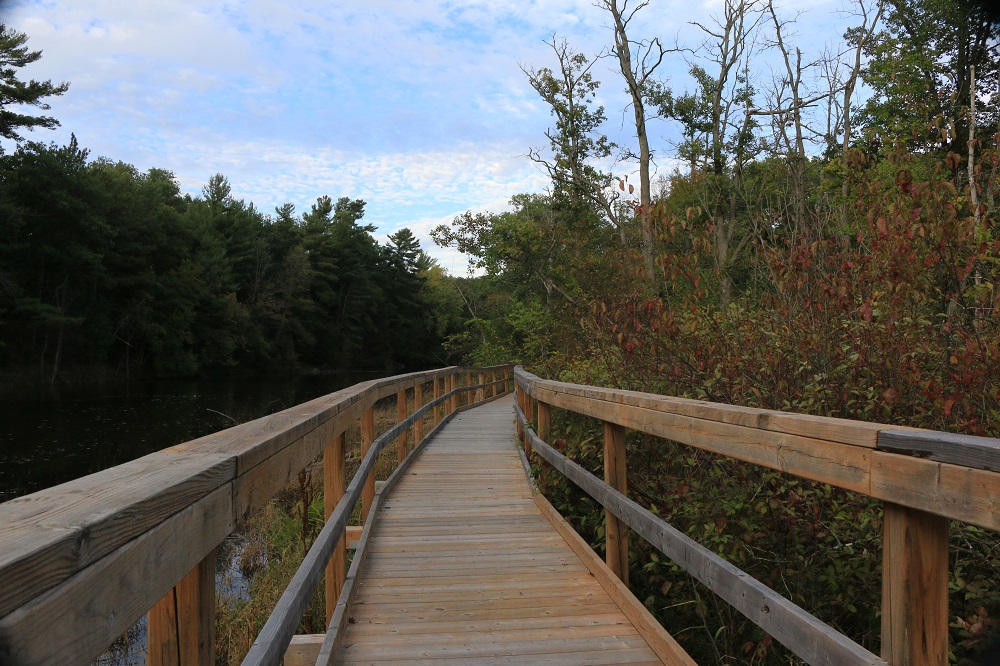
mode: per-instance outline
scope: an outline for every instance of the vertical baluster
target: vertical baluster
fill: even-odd
[[[433,380],[433,399],[436,400],[441,396],[440,389],[439,380],[435,377]],[[433,427],[436,427],[440,421],[440,406],[436,405],[433,409]]]

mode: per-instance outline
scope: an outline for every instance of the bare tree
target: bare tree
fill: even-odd
[[[650,216],[652,204],[650,165],[652,158],[646,127],[647,118],[645,101],[655,81],[652,77],[667,53],[678,49],[666,49],[658,38],[637,40],[628,36],[629,27],[638,12],[649,5],[649,0],[639,2],[630,7],[630,0],[600,0],[594,5],[610,13],[613,20],[614,44],[610,54],[616,58],[630,96],[633,109],[637,140],[639,145],[639,214],[642,231],[642,247],[646,276],[651,289],[656,289],[655,248],[655,237]]]
[[[703,199],[703,208],[709,213],[713,226],[713,256],[720,281],[720,302],[725,305],[731,300],[732,290],[731,270],[750,240],[739,213],[743,183],[743,167],[754,155],[754,132],[756,125],[753,114],[754,93],[750,61],[756,50],[755,34],[763,16],[759,0],[724,0],[722,17],[714,17],[712,26],[692,22],[707,35],[695,52],[710,64],[705,69],[715,78],[708,87],[711,93],[709,163],[711,188]],[[727,154],[731,155],[732,163],[727,165]]]

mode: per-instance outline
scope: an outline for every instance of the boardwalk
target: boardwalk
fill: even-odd
[[[367,563],[337,660],[346,663],[438,663],[451,659],[464,664],[482,661],[513,663],[630,664],[661,663],[618,606],[535,505],[514,441],[512,399],[506,398],[458,415],[426,448],[387,499],[374,527]]]

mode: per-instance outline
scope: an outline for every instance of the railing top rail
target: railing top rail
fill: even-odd
[[[1000,439],[957,435],[921,429],[736,406],[638,392],[581,385],[542,379],[517,367],[514,379],[529,396],[548,404],[678,442],[854,491],[863,495],[1000,531]]]

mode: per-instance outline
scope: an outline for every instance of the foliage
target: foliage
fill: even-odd
[[[172,173],[157,168],[141,173],[134,166],[102,158],[93,161],[73,138],[67,147],[27,142],[11,154],[0,155],[0,187],[5,193],[0,209],[0,367],[12,372],[34,366],[36,375],[54,383],[67,368],[104,364],[126,376],[138,371],[173,377],[227,371],[290,372],[304,366],[331,369],[418,367],[446,362],[443,340],[463,327],[459,316],[435,316],[436,311],[458,306],[452,289],[408,229],[397,231],[384,246],[373,238],[374,226],[362,224],[364,201],[322,197],[299,219],[289,203],[267,216],[233,195],[229,181],[219,173],[211,178],[198,197],[182,196]],[[427,286],[429,272],[438,270],[434,290]]]
[[[31,80],[26,82],[18,79],[18,70],[41,59],[41,51],[29,51],[26,45],[28,36],[0,23],[0,137],[19,142],[23,139],[20,133],[22,129],[32,130],[37,127],[52,129],[60,124],[54,117],[29,115],[13,110],[10,106],[30,106],[45,111],[51,109],[45,98],[59,96],[68,90],[69,83],[54,84],[49,80],[42,82]]]

